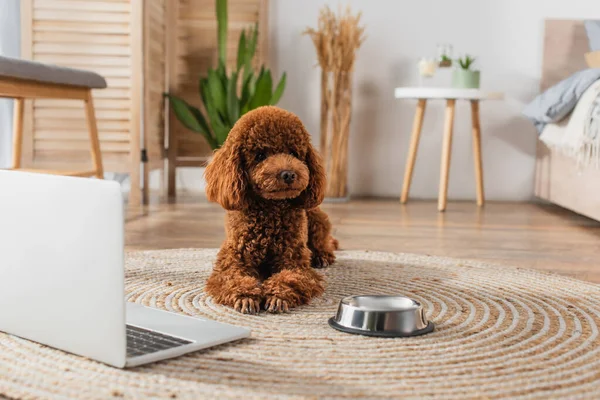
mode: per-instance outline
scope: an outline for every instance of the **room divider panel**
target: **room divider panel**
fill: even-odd
[[[137,204],[148,198],[149,170],[164,169],[164,142],[165,134],[163,93],[166,89],[166,21],[170,0],[128,0],[96,1],[21,0],[21,24],[22,58],[52,64],[95,71],[107,79],[108,88],[92,92],[97,112],[99,139],[106,172],[129,173],[131,180],[130,203]],[[77,100],[29,100],[25,106],[23,154],[23,165],[27,167],[58,169],[65,168],[79,168],[89,162],[89,144],[84,109]]]
[[[217,59],[215,0],[21,0],[22,58],[97,72],[107,79],[108,89],[93,92],[97,113],[99,135],[105,171],[131,174],[130,203],[137,204],[148,199],[150,171],[164,168],[167,152],[169,164],[169,195],[175,195],[175,172],[177,166],[202,166],[212,151],[200,135],[188,131],[172,116],[165,121],[164,92],[171,91],[199,107],[199,79]],[[58,168],[78,168],[89,160],[85,115],[80,103],[67,100],[35,100],[25,105],[23,163],[25,167]],[[241,30],[259,24],[259,35],[256,62],[261,65],[267,58],[268,40],[268,0],[229,0],[228,65],[233,65],[237,55],[237,46]]]
[[[169,50],[169,69],[170,92],[182,97],[191,104],[200,107],[199,78],[205,75],[208,68],[217,65],[217,23],[215,15],[215,0],[180,0],[175,2],[175,9],[168,24],[169,29],[174,29],[175,34],[170,35]],[[228,30],[227,63],[228,67],[234,67],[237,56],[238,41],[242,30],[258,23],[258,43],[255,61],[257,66],[268,60],[268,0],[228,0]],[[198,167],[203,166],[212,152],[202,135],[191,132],[181,125],[172,115],[169,119],[168,192],[170,197],[176,196],[176,167]]]

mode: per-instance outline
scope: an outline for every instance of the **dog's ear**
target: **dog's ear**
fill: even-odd
[[[297,205],[305,209],[311,209],[317,207],[323,200],[325,194],[326,180],[326,174],[321,157],[309,142],[305,162],[309,170],[309,183],[306,189],[301,193],[299,197],[295,199]]]
[[[239,145],[228,140],[224,144],[214,155],[212,159],[206,168],[205,172],[206,186],[205,190],[208,200],[214,202],[218,203],[227,210],[239,210],[245,207],[247,203],[247,189],[248,185],[246,175],[242,167],[242,162]]]

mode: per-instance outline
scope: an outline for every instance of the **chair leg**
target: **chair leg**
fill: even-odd
[[[98,133],[97,124],[91,91],[90,90],[85,101],[87,120],[91,146],[91,155],[94,167],[96,172],[95,176],[99,179],[104,179],[104,174]]]
[[[17,169],[21,167],[22,155],[23,131],[24,109],[24,98],[15,98],[14,101],[13,129],[13,135],[12,142],[13,140],[12,153],[12,168]]]

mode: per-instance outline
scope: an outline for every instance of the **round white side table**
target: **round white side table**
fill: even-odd
[[[471,105],[473,148],[477,194],[477,204],[482,207],[484,203],[484,192],[481,147],[481,133],[479,111],[479,102],[483,100],[501,100],[505,96],[501,92],[486,92],[479,89],[465,89],[418,87],[400,87],[395,89],[395,99],[414,99],[418,100],[412,131],[405,171],[402,191],[400,201],[406,203],[408,198],[421,130],[427,102],[428,100],[441,99],[446,100],[446,108],[443,141],[442,148],[440,180],[438,202],[438,211],[445,211],[447,202],[447,193],[450,164],[455,106],[456,100],[469,100]]]

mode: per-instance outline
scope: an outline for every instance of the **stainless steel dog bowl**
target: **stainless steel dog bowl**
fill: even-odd
[[[433,331],[434,327],[433,323],[426,320],[422,305],[418,302],[407,297],[399,296],[371,296],[362,295],[345,297],[341,300],[336,316],[328,320],[332,328],[348,333],[382,337],[407,337],[421,335]]]

